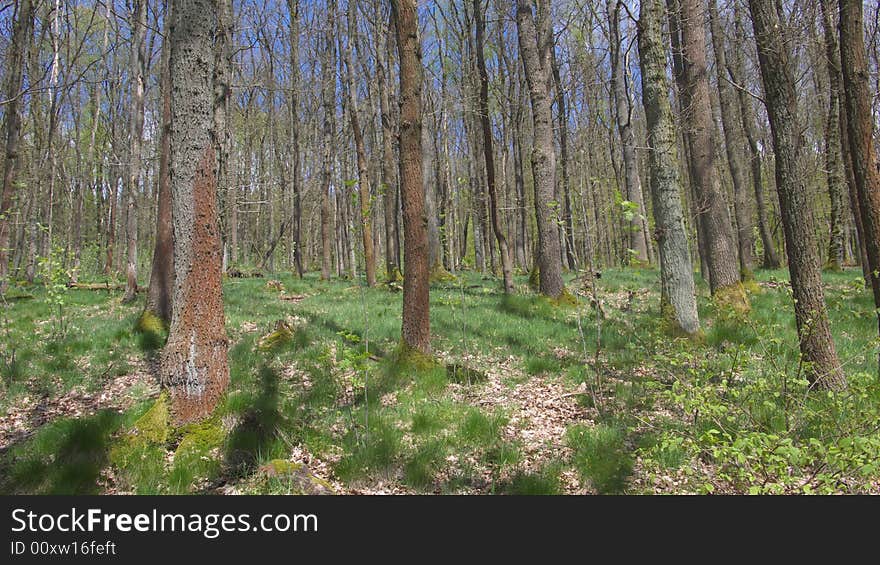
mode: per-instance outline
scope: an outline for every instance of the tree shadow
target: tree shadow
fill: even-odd
[[[254,471],[262,456],[271,450],[276,440],[276,428],[282,418],[279,408],[278,374],[267,365],[260,368],[260,391],[252,406],[243,414],[240,421],[230,434],[227,441],[225,459],[226,474],[231,478],[246,476]]]
[[[46,437],[38,437],[7,450],[0,461],[0,492],[8,494],[98,494],[101,490],[99,483],[101,472],[107,464],[111,436],[118,428],[122,421],[122,415],[106,408],[92,417],[66,420],[52,424],[54,429],[41,431]]]

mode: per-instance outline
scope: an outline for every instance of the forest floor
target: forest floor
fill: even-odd
[[[577,306],[556,305],[529,292],[526,277],[518,276],[518,295],[502,296],[498,280],[469,273],[431,288],[431,325],[437,364],[413,366],[397,358],[402,293],[383,285],[370,290],[353,281],[319,282],[313,274],[300,281],[287,274],[227,280],[224,287],[232,379],[226,396],[209,421],[177,430],[168,425],[165,401],[153,376],[163,330],[135,331],[142,304],[121,305],[121,292],[14,286],[0,310],[0,493],[442,493],[491,494],[880,492],[880,386],[877,379],[876,316],[859,270],[824,275],[832,329],[851,386],[838,394],[809,390],[799,358],[787,271],[760,271],[750,289],[753,311],[745,317],[717,312],[701,282],[699,301],[705,336],[697,341],[667,337],[659,320],[658,274],[652,270],[605,270],[593,289],[580,278],[568,278]]]

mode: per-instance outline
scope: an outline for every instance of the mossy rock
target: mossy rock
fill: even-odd
[[[294,336],[293,331],[287,323],[283,320],[276,321],[275,329],[268,334],[260,338],[257,343],[257,348],[262,351],[267,351],[284,344],[291,342]]]

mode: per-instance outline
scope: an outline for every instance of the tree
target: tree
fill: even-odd
[[[880,172],[873,143],[873,123],[866,52],[863,33],[863,6],[859,0],[840,0],[840,43],[848,127],[849,148],[861,215],[863,235],[869,265],[875,304],[880,309]],[[880,323],[880,311],[878,311],[878,323]]]
[[[807,377],[813,386],[831,389],[845,389],[846,382],[832,339],[827,314],[818,256],[814,215],[808,199],[804,167],[804,138],[798,116],[798,106],[795,80],[782,22],[775,0],[749,0],[770,124],[776,161],[776,181],[791,276],[796,322],[803,359],[808,363]]]
[[[553,138],[553,127],[549,92],[550,64],[549,50],[551,42],[549,4],[546,0],[538,0],[538,25],[537,29],[530,0],[518,0],[516,18],[520,49],[532,106],[533,130],[532,168],[534,180],[535,202],[538,236],[536,268],[539,272],[540,290],[544,295],[557,298],[565,291],[561,273],[561,261],[559,232],[557,228],[558,204],[555,193],[556,160]]]
[[[716,0],[709,0],[710,28],[716,64],[715,64],[720,107],[727,159],[734,189],[734,205],[740,274],[744,280],[753,278],[753,237],[754,225],[752,219],[752,211],[747,190],[748,172],[743,162],[744,150],[742,124],[737,98],[733,87],[726,78],[727,68],[724,28],[719,13]]]
[[[146,59],[146,29],[147,9],[146,0],[136,0],[132,5],[131,28],[132,37],[129,68],[130,78],[131,100],[129,127],[129,158],[126,190],[127,194],[127,220],[126,224],[127,248],[126,290],[122,302],[127,303],[136,299],[137,287],[138,195],[141,177],[142,146],[144,123],[144,106]]]
[[[642,93],[648,131],[650,182],[661,268],[661,309],[673,331],[692,336],[697,335],[700,329],[695,294],[695,286],[681,199],[674,126],[669,94],[670,86],[667,79],[666,54],[661,22],[664,11],[662,0],[643,0],[640,9],[638,43],[642,81]]]
[[[0,294],[6,293],[8,285],[10,226],[10,217],[16,186],[19,162],[19,148],[21,136],[21,116],[20,112],[23,77],[26,50],[31,41],[34,10],[31,0],[21,0],[15,3],[15,8],[12,41],[8,52],[6,95],[7,105],[5,111],[5,158],[3,168],[2,194],[0,194]]]
[[[738,311],[748,311],[749,301],[741,285],[733,233],[727,205],[724,198],[715,161],[716,153],[712,134],[714,126],[710,103],[704,20],[703,0],[681,0],[679,19],[681,30],[683,74],[684,87],[681,93],[684,111],[683,119],[689,150],[689,164],[691,180],[694,184],[705,238],[710,287],[717,302],[728,304]]]
[[[161,372],[162,382],[170,393],[172,415],[175,422],[182,423],[199,420],[209,415],[228,385],[229,372],[222,291],[221,248],[217,204],[217,160],[213,137],[214,65],[213,40],[218,20],[218,4],[216,0],[176,0],[173,11],[174,23],[171,33],[172,48],[170,65],[172,89],[171,178],[175,281],[171,324],[168,341],[163,351]]]
[[[389,281],[400,280],[400,257],[398,223],[399,198],[393,163],[394,156],[393,147],[393,121],[391,110],[388,80],[386,76],[386,63],[390,50],[390,45],[393,38],[389,24],[387,33],[384,29],[379,29],[375,32],[376,40],[376,72],[379,94],[382,136],[382,188],[385,231],[386,271],[386,276]],[[382,42],[383,36],[387,40]]]
[[[376,285],[375,264],[371,217],[372,213],[370,181],[364,139],[360,124],[357,105],[358,101],[354,78],[353,61],[353,44],[355,40],[357,3],[349,0],[348,11],[348,41],[346,45],[346,74],[349,102],[349,113],[356,151],[357,161],[360,211],[367,285],[371,287]]]
[[[156,236],[145,312],[156,316],[167,324],[171,322],[174,277],[173,252],[173,240],[170,165],[171,141],[171,115],[170,44],[169,38],[170,22],[173,17],[173,0],[166,1],[165,22],[166,29],[162,50],[160,85],[161,116],[160,129],[158,184],[158,202],[156,218]]]
[[[483,142],[483,149],[486,171],[486,178],[489,200],[489,209],[492,226],[498,244],[501,257],[504,293],[512,293],[514,289],[512,260],[507,240],[504,234],[498,210],[499,206],[495,177],[493,139],[489,114],[488,99],[488,77],[484,53],[485,11],[481,5],[483,0],[474,0],[474,10],[476,25],[476,42],[475,51],[480,84],[479,95],[479,111]]]
[[[611,92],[613,96],[618,133],[621,141],[627,201],[633,203],[632,215],[628,222],[629,236],[629,248],[634,252],[633,260],[644,265],[649,263],[649,252],[645,227],[647,223],[645,217],[644,197],[638,170],[638,162],[635,150],[635,138],[632,119],[632,105],[627,84],[628,80],[628,73],[624,51],[623,39],[620,32],[620,15],[622,0],[607,0],[606,9],[609,19],[609,50],[611,65]]]
[[[430,336],[428,246],[424,216],[425,200],[422,183],[422,63],[416,0],[392,0],[391,5],[395,27],[400,64],[400,180],[403,214],[404,242],[404,263],[402,337],[404,347],[427,355],[431,353]]]
[[[321,60],[321,98],[323,110],[322,141],[321,196],[320,220],[321,224],[321,245],[322,253],[321,280],[329,280],[332,267],[332,249],[334,244],[332,234],[332,213],[330,195],[332,179],[333,141],[335,125],[336,82],[335,63],[335,43],[334,32],[336,15],[335,8],[335,2],[331,2],[328,17],[328,24],[323,40]]]

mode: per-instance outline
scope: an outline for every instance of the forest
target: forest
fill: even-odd
[[[3,146],[0,204],[0,494],[880,494],[880,5],[870,0],[4,0],[0,4],[0,142]]]

